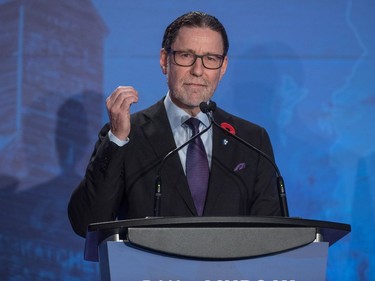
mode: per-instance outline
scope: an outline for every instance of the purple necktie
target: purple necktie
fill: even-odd
[[[207,155],[202,141],[200,137],[198,137],[188,145],[187,151],[186,164],[186,174],[189,186],[195,205],[198,215],[202,216],[204,208],[206,195],[208,186],[209,174],[209,169]],[[184,122],[191,128],[193,136],[199,133],[200,120],[195,118],[191,118]]]

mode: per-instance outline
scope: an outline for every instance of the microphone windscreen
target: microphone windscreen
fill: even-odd
[[[216,109],[216,103],[213,101],[209,101],[209,103],[203,102],[201,102],[199,106],[201,111],[206,114],[210,112],[214,112]]]
[[[201,112],[205,113],[205,114],[209,112],[209,107],[207,103],[205,102],[201,102],[199,106],[201,111]]]

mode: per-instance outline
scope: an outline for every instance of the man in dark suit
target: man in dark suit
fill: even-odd
[[[85,237],[87,224],[118,219],[143,218],[154,214],[155,181],[162,159],[166,154],[186,141],[193,135],[193,130],[184,122],[192,117],[196,120],[200,130],[207,128],[210,122],[208,117],[200,111],[199,103],[210,101],[220,80],[225,73],[228,61],[227,53],[229,45],[225,29],[215,17],[199,12],[190,12],[178,18],[167,27],[164,35],[160,57],[160,66],[167,79],[169,90],[167,96],[151,107],[135,114],[130,114],[130,105],[138,101],[138,92],[132,86],[119,86],[106,101],[110,121],[101,131],[84,178],[72,195],[68,209],[70,221],[76,233]],[[200,138],[205,164],[185,164],[192,159],[189,147],[185,147],[166,160],[160,172],[162,181],[161,216],[241,216],[254,215],[269,216],[280,215],[274,168],[263,157],[232,138],[224,131],[212,126],[206,133],[202,134]],[[272,147],[267,133],[263,128],[218,109],[213,114],[215,121],[266,153],[273,158]],[[206,179],[198,183],[198,191],[192,189],[191,179],[198,180],[204,172],[207,165]],[[199,167],[198,175],[189,176],[195,167]]]

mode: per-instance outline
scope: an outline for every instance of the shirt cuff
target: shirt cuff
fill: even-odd
[[[108,133],[108,136],[110,141],[115,143],[117,145],[121,147],[127,144],[130,140],[128,137],[126,140],[121,140],[116,137],[111,131],[111,129]]]

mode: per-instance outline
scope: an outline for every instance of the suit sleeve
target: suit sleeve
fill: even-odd
[[[123,196],[123,180],[122,171],[125,147],[120,147],[109,140],[108,135],[109,127],[107,123],[99,133],[99,137],[87,168],[83,179],[72,194],[68,206],[68,214],[73,230],[82,237],[86,236],[87,227],[90,223],[114,220]]]

